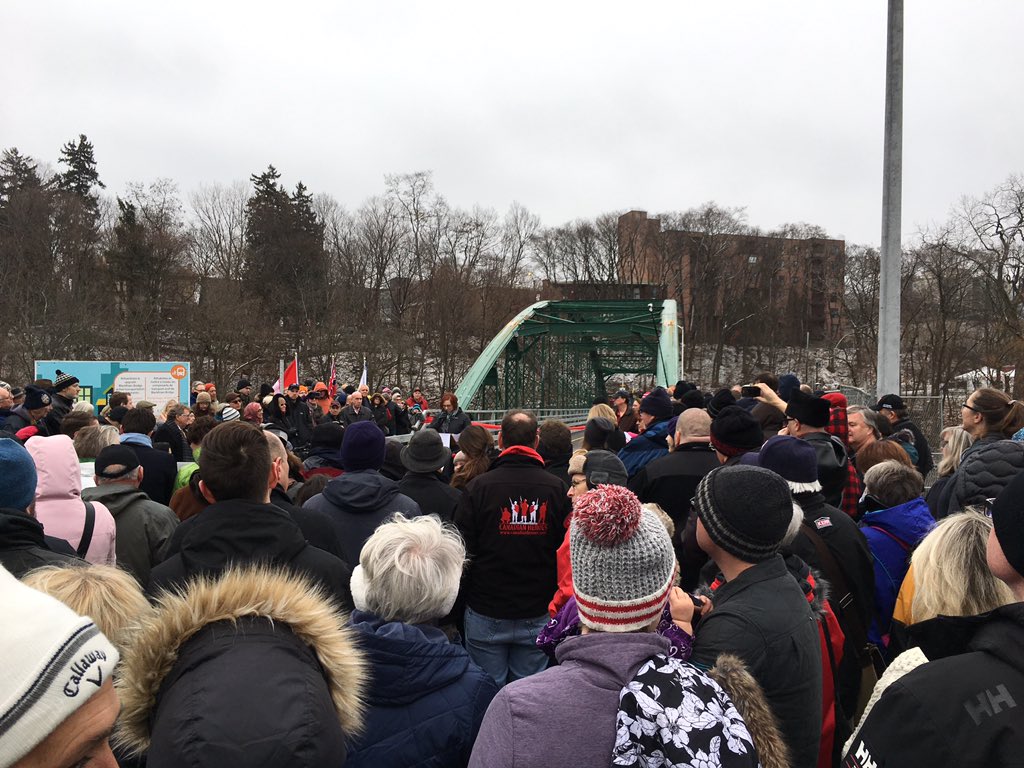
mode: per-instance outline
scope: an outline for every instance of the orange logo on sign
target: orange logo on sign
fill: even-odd
[[[172,368],[170,373],[172,377],[177,380],[181,380],[186,378],[187,372],[185,366],[181,365],[177,365]]]

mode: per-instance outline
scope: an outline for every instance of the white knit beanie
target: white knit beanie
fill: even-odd
[[[79,616],[61,602],[21,583],[0,565],[0,656],[4,661],[0,673],[0,768],[8,768],[27,754],[88,700],[112,675],[119,658],[117,650],[89,618]]]
[[[672,585],[676,567],[675,555],[667,530],[654,513],[642,508],[638,498],[624,486],[600,485],[578,498],[573,510],[570,532],[570,554],[574,590],[581,622],[589,628],[606,632],[631,632],[643,629],[660,617]]]

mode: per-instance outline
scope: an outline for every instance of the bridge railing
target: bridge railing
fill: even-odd
[[[530,409],[539,422],[549,419],[559,419],[571,427],[585,425],[589,409]],[[492,425],[499,425],[506,412],[505,410],[472,410],[467,412],[473,422]]]

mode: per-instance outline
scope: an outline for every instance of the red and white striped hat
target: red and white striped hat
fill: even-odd
[[[574,589],[581,621],[586,627],[605,632],[629,632],[639,630],[651,624],[660,617],[673,583],[675,572],[675,556],[667,530],[654,513],[643,509],[637,497],[623,486],[599,485],[575,501],[570,532],[570,552]]]

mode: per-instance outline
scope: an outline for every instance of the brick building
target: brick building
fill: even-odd
[[[845,260],[845,241],[822,238],[790,238],[759,235],[663,230],[658,218],[649,218],[645,211],[630,211],[618,219],[619,278],[622,283],[639,284],[652,283],[664,286],[666,298],[676,298],[687,337],[693,343],[778,346],[833,342],[842,336],[841,317]]]

